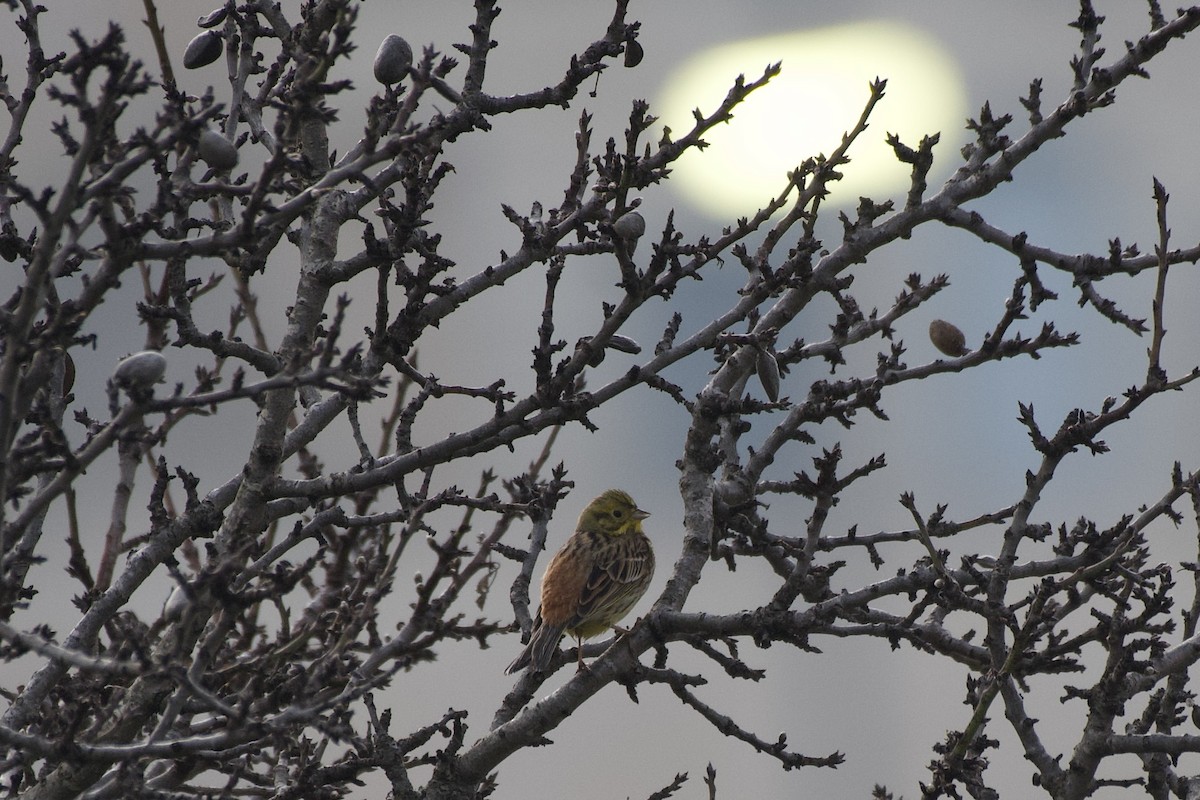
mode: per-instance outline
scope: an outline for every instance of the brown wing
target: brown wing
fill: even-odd
[[[544,671],[551,660],[568,622],[575,617],[580,598],[592,569],[592,559],[588,552],[590,545],[577,534],[569,539],[548,564],[541,583],[541,605],[535,619],[529,643],[505,671],[511,674],[529,665],[535,671]]]
[[[583,533],[575,533],[551,559],[542,578],[540,615],[545,623],[555,626],[563,626],[576,615],[579,603],[594,567],[594,547]]]
[[[652,578],[655,564],[652,550],[646,537],[637,534],[617,537],[598,536],[590,571],[579,592],[575,613],[564,627],[569,630],[578,630],[582,636],[595,636],[621,619],[644,593]]]

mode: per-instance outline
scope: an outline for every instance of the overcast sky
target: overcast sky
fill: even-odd
[[[781,772],[774,761],[719,736],[666,692],[644,686],[637,706],[612,686],[553,733],[554,747],[524,752],[502,766],[498,798],[643,798],[685,771],[695,780],[679,796],[699,798],[704,767],[714,763],[721,797],[866,797],[875,782],[912,798],[942,734],[967,722],[962,669],[880,643],[820,642],[825,655],[743,649],[750,664],[770,670],[767,681],[749,687],[716,680],[700,695],[769,740],[785,731],[793,748],[815,756],[841,750],[848,760],[838,771]],[[815,43],[824,31],[887,30],[926,37],[913,59],[936,55],[943,76],[964,101],[936,152],[941,178],[958,166],[963,119],[989,100],[994,111],[1016,116],[1010,134],[1020,135],[1026,117],[1017,99],[1041,76],[1047,109],[1065,98],[1079,32],[1066,26],[1078,11],[1070,2],[842,2],[657,0],[632,3],[646,57],[638,69],[611,68],[600,78],[597,98],[581,95],[571,107],[496,121],[494,133],[464,137],[446,150],[457,171],[445,183],[432,218],[461,274],[473,274],[519,246],[519,233],[500,215],[501,202],[525,212],[534,201],[556,206],[572,169],[579,112],[595,113],[593,148],[622,135],[631,99],[646,98],[657,112],[681,66],[731,45],[773,36]],[[890,467],[861,484],[831,515],[829,531],[898,529],[908,524],[897,496],[911,490],[927,510],[946,502],[953,518],[971,517],[1015,502],[1036,456],[1016,419],[1018,402],[1032,403],[1049,431],[1075,406],[1091,408],[1142,379],[1146,343],[1077,309],[1071,283],[1044,271],[1043,278],[1061,296],[1018,327],[1028,336],[1047,318],[1085,334],[1081,352],[988,365],[963,376],[944,376],[891,394],[884,403],[892,422],[822,430],[820,445],[842,444],[849,465],[885,451]],[[1189,38],[1151,66],[1152,80],[1125,83],[1114,107],[1088,117],[1017,170],[1014,181],[974,207],[993,224],[1060,251],[1104,253],[1113,236],[1151,252],[1155,237],[1151,176],[1165,181],[1180,247],[1200,230],[1199,43]],[[645,510],[661,566],[650,595],[661,589],[680,542],[681,507],[675,484],[686,419],[663,395],[634,393],[593,416],[602,433],[566,429],[558,450],[578,488],[560,507],[550,538],[556,548],[588,499],[611,485],[628,488]],[[974,345],[996,323],[1018,271],[1014,259],[982,247],[962,232],[931,228],[874,255],[853,286],[861,306],[887,308],[910,272],[950,274],[952,287],[898,329],[914,365],[937,357],[923,332],[934,316],[957,322]],[[1172,461],[1195,469],[1198,437],[1193,400],[1157,399],[1154,410],[1108,437],[1113,456],[1070,458],[1036,518],[1056,525],[1086,514],[1103,526],[1162,494]],[[494,94],[532,90],[557,81],[570,57],[602,34],[611,9],[602,2],[509,2],[496,23],[487,89]],[[542,297],[536,279],[505,286],[506,303],[464,313],[422,344],[421,363],[445,381],[469,384],[509,368],[525,386]],[[414,1],[363,4],[356,53],[338,76],[352,79],[330,146],[345,153],[362,129],[374,49],[388,32],[453,55],[451,44],[469,38],[470,2]],[[403,675],[380,702],[395,713],[394,732],[429,723],[452,705],[469,709],[472,729],[481,736],[512,679],[501,672],[520,646],[514,635],[481,655],[456,660],[451,649],[430,669],[437,686],[417,692]],[[47,50],[63,47],[71,25],[96,38],[109,18],[119,18],[152,63],[140,2],[50,3]],[[743,278],[732,265],[633,322],[629,334],[652,346],[672,310],[682,310],[686,328],[700,326]],[[754,207],[725,215],[669,183],[642,194],[650,239],[672,209],[686,237],[712,233]],[[206,479],[203,492],[237,472],[254,419],[249,406],[207,437],[186,465]],[[1182,268],[1171,274],[1166,365],[1177,372],[1198,362],[1194,269]],[[598,324],[601,298],[613,296],[613,271],[570,271],[563,283],[562,336],[570,342]],[[81,386],[100,385],[119,357],[143,345],[126,312],[113,309],[91,361],[79,364]],[[694,609],[733,610],[760,601],[752,567],[732,575],[714,566],[693,597]],[[1110,59],[1148,27],[1143,5],[1099,2]],[[162,3],[168,40],[180,54],[209,3]],[[268,318],[289,305],[295,274],[279,264],[255,285]],[[1106,281],[1101,288],[1136,316],[1149,316],[1152,281]],[[1055,690],[1040,686],[1045,705],[1031,715],[1063,718],[1061,747],[1069,748],[1082,708],[1060,705]],[[540,442],[441,477],[471,487],[480,466],[520,469]],[[1017,797],[1031,774],[1009,736],[999,736],[1010,749],[994,760]],[[184,89],[227,96],[221,62],[192,74],[176,68]],[[52,173],[63,160],[49,135],[22,152]],[[1160,559],[1187,558],[1196,543],[1163,528]],[[5,71],[20,74],[20,36],[12,29],[0,35]],[[799,500],[770,509],[780,533],[810,513]],[[796,447],[779,466],[779,478],[809,467],[818,450]],[[823,369],[814,364],[785,378],[784,394],[801,395]],[[671,377],[693,392],[702,387],[709,364],[702,360]],[[784,337],[825,338],[831,317],[814,316]],[[818,230],[833,247],[841,231],[832,205]],[[761,62],[802,63],[803,49],[762,53]],[[111,497],[111,479],[94,469],[93,502]],[[985,553],[995,528],[961,544]],[[875,200],[903,199],[904,187],[884,184]],[[874,579],[864,563],[847,570],[846,581]],[[867,348],[849,367],[871,370],[875,351]],[[426,430],[462,430],[463,420],[447,417]],[[368,293],[352,310],[368,321],[373,308]],[[188,382],[190,365],[176,361],[171,378]],[[815,110],[851,127],[846,110]],[[917,554],[902,550],[890,568],[908,565]],[[613,359],[602,367],[617,374],[633,363]],[[0,272],[4,297],[17,276]],[[43,587],[66,577],[45,573]],[[144,597],[149,614],[161,598]],[[212,309],[215,327],[227,305]],[[344,459],[356,459],[347,437]],[[294,20],[299,3],[285,2]]]

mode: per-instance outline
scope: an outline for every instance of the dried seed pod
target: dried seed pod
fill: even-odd
[[[0,257],[9,262],[14,262],[22,250],[23,241],[14,222],[7,220],[0,229]]]
[[[413,62],[413,51],[408,42],[400,36],[395,34],[390,34],[383,40],[378,49],[373,64],[374,77],[382,84],[389,85],[397,83],[405,77]]]
[[[636,39],[630,39],[625,43],[624,66],[629,67],[636,67],[644,59],[644,49]]]
[[[112,381],[119,387],[129,390],[144,390],[162,381],[167,365],[167,359],[158,351],[142,351],[130,355],[124,358],[119,362],[112,375]]]
[[[612,227],[615,236],[622,241],[629,256],[634,254],[639,238],[644,234],[646,227],[645,221],[641,214],[636,211],[628,211],[615,220]]]
[[[929,324],[929,336],[931,341],[938,350],[948,356],[957,357],[965,355],[970,352],[966,345],[965,337],[962,331],[954,325],[944,320],[936,319]]]
[[[62,392],[63,396],[69,394],[73,386],[75,378],[75,364],[69,352],[62,351],[63,361],[63,371]]]
[[[646,227],[645,221],[641,214],[636,211],[629,211],[618,218],[613,224],[614,233],[623,240],[634,242],[644,234]]]
[[[608,347],[621,352],[632,354],[636,354],[640,353],[642,348],[636,341],[629,337],[617,334],[613,334],[608,341]]]
[[[182,618],[192,601],[193,589],[176,583],[163,606],[163,619],[171,621],[177,621]]]
[[[595,367],[602,363],[606,352],[605,348],[599,348],[589,358],[587,362],[589,366]],[[575,346],[576,352],[589,343],[593,337],[589,336],[585,336],[578,339]]]
[[[228,10],[227,6],[222,6],[201,17],[197,21],[197,26],[205,29],[212,28],[224,21],[228,14]]]
[[[188,69],[196,69],[212,63],[217,60],[223,49],[223,39],[220,33],[214,30],[206,30],[195,37],[188,43],[183,56],[183,65]]]
[[[781,384],[781,376],[777,360],[774,354],[765,348],[758,348],[756,359],[756,372],[766,395],[771,402],[778,402]]]
[[[238,153],[236,147],[227,139],[215,131],[206,128],[200,133],[198,145],[198,152],[200,156],[213,170],[226,170],[235,167],[238,162]]]

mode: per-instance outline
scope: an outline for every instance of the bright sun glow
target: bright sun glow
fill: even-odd
[[[896,132],[904,143],[915,148],[923,135],[941,131],[941,142],[934,150],[936,164],[959,149],[966,112],[965,94],[957,64],[936,40],[920,30],[896,21],[871,21],[777,35],[720,45],[694,55],[667,78],[659,106],[663,120],[677,138],[692,127],[694,108],[710,114],[723,99],[738,73],[755,80],[767,64],[782,60],[782,73],[747,99],[728,124],[718,126],[704,137],[711,145],[702,152],[691,151],[678,162],[671,184],[705,212],[719,217],[750,214],[784,189],[787,172],[811,155],[831,152],[856,122],[868,98],[870,81],[878,76],[888,80],[886,92],[871,117],[869,127],[850,149],[851,163],[842,170],[845,177],[833,187],[832,202],[855,203],[861,194],[882,200],[907,190],[909,167],[898,162],[883,137]]]

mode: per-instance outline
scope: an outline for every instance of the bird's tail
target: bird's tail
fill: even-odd
[[[552,659],[558,643],[563,634],[563,627],[547,625],[543,623],[535,628],[529,642],[519,655],[506,669],[506,674],[513,674],[527,667],[532,667],[533,671],[540,672],[546,669]]]

